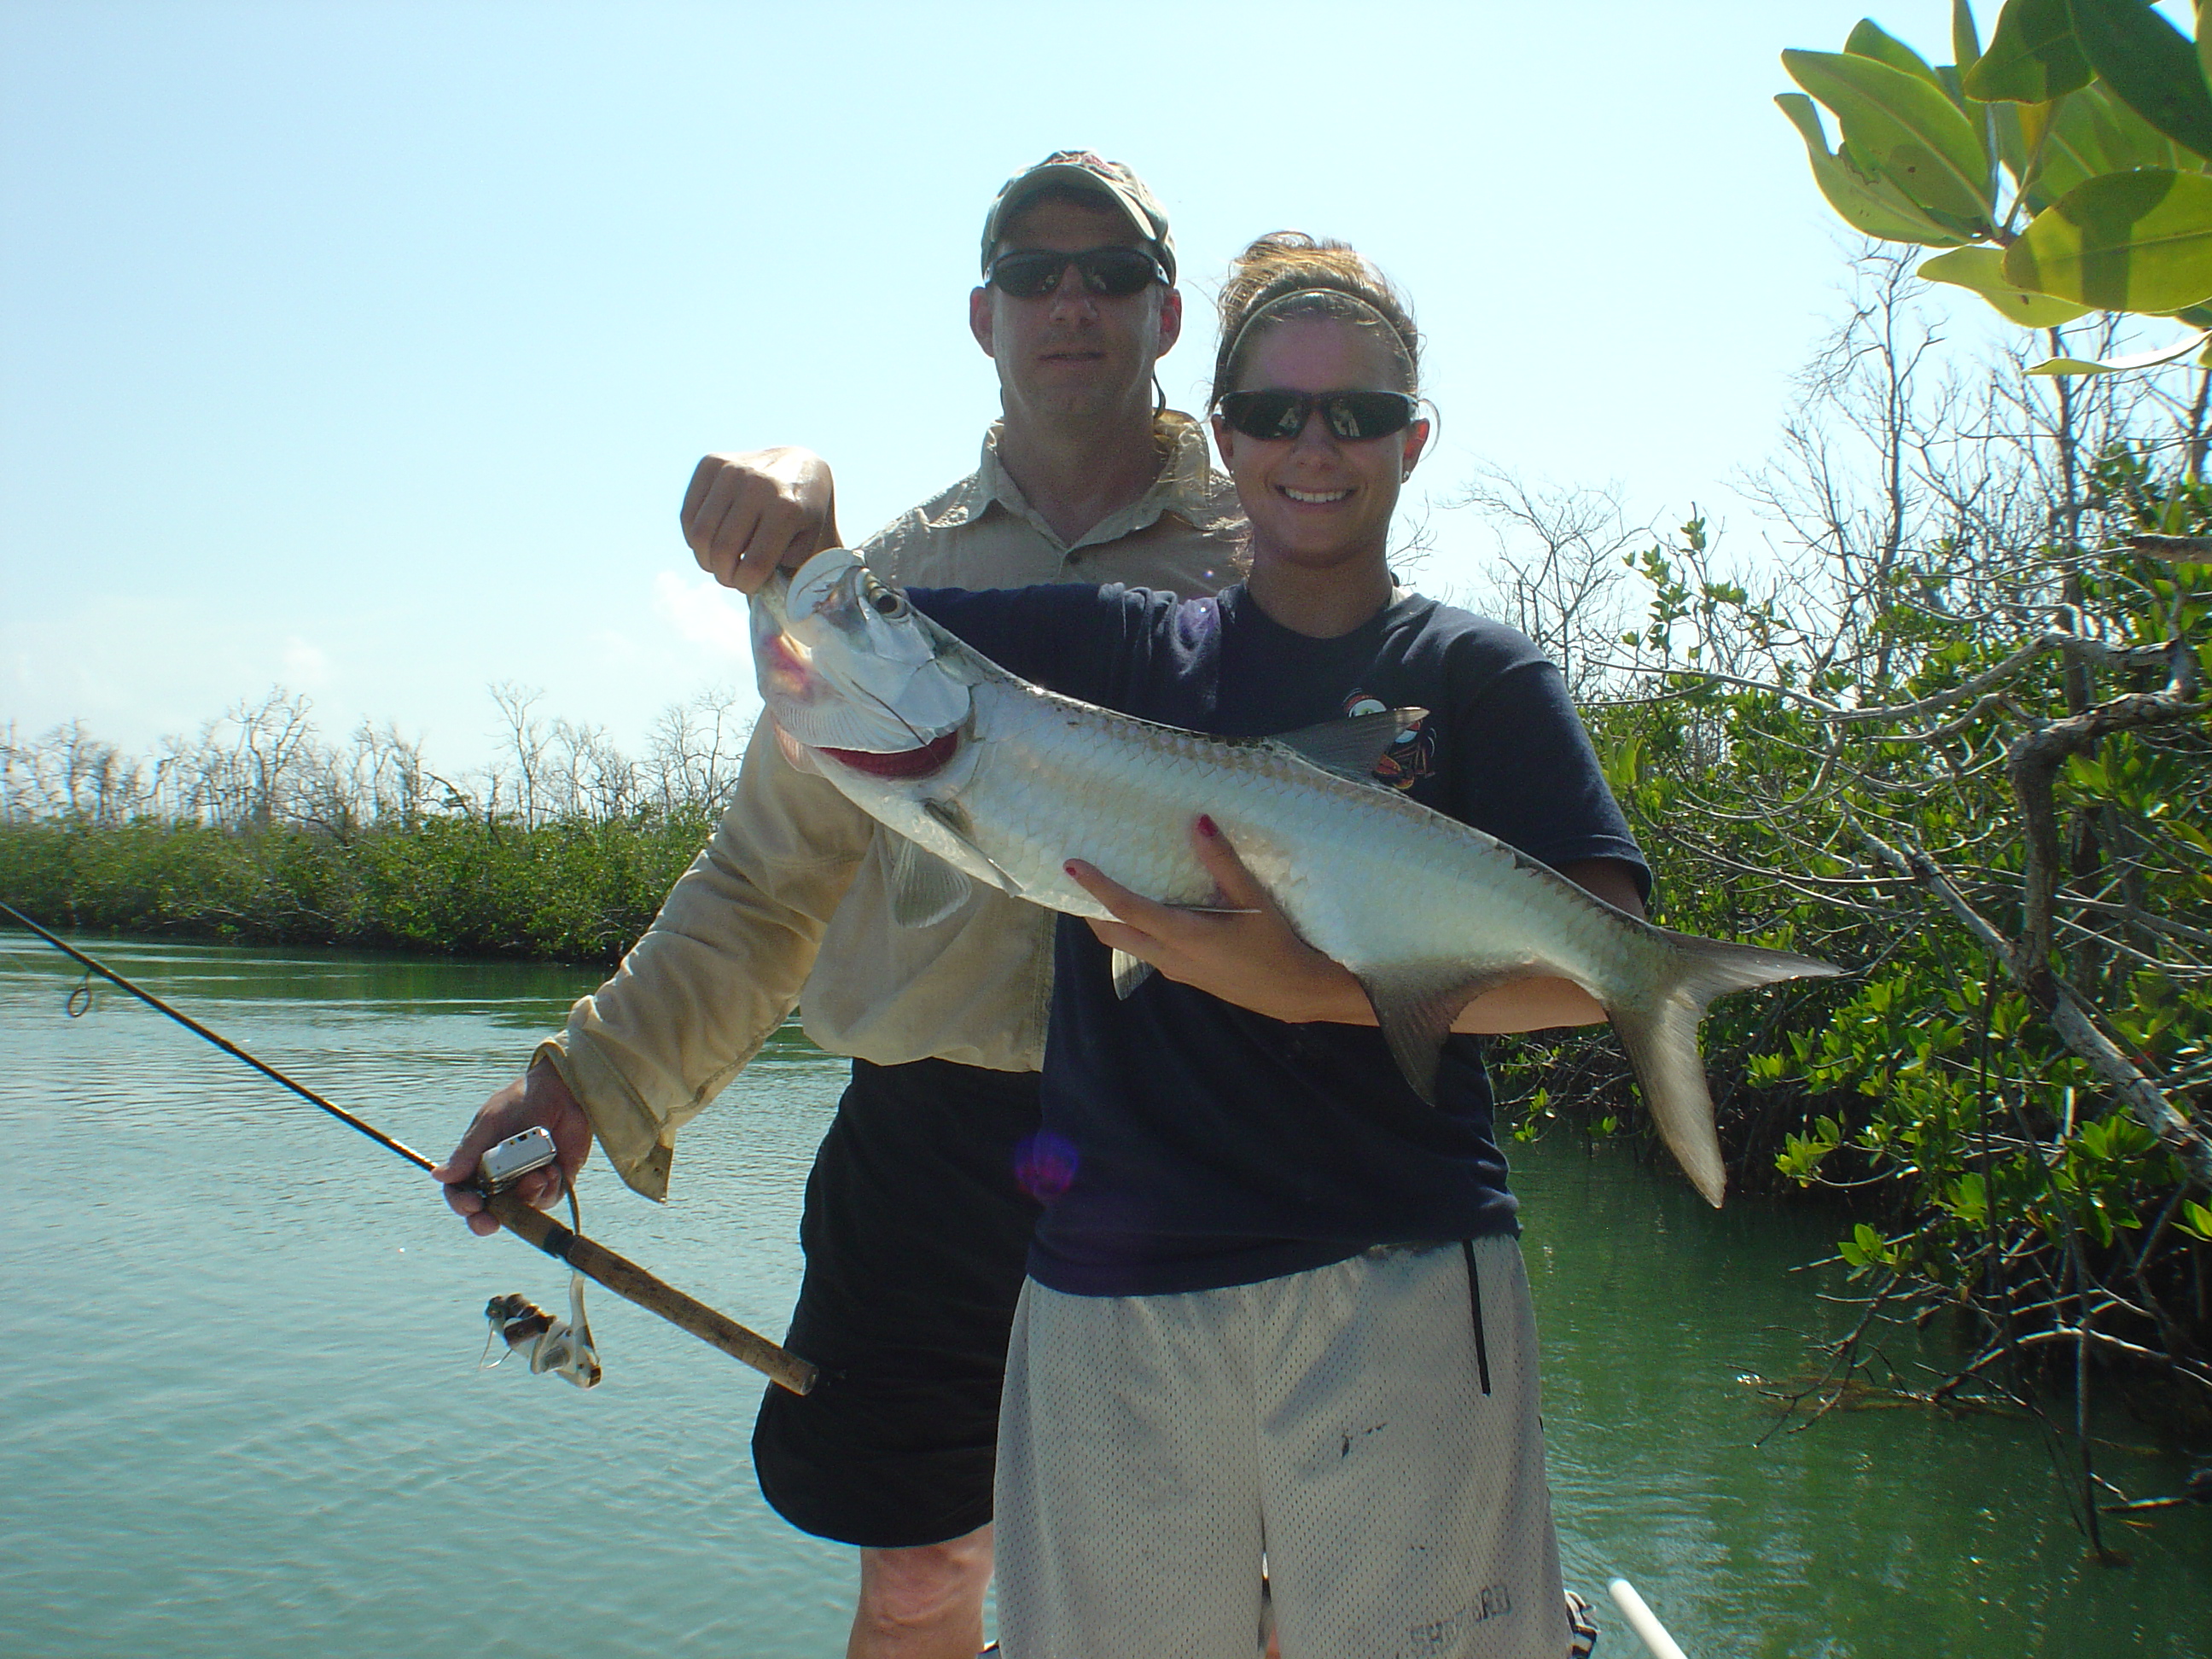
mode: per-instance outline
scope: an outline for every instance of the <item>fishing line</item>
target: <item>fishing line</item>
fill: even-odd
[[[438,1166],[431,1159],[301,1084],[52,933],[5,902],[0,902],[0,911],[82,964],[88,970],[85,981],[71,991],[65,1007],[70,1018],[81,1018],[90,1010],[92,1000],[91,974],[96,973],[165,1015],[427,1172]]]
[[[793,1393],[805,1395],[815,1383],[817,1370],[811,1363],[668,1285],[632,1261],[546,1215],[507,1190],[486,1194],[486,1209],[509,1231],[600,1285],[756,1369]],[[283,1073],[67,942],[3,901],[0,912],[88,969],[85,981],[72,988],[66,1006],[70,1018],[80,1018],[91,1008],[92,975],[95,973],[337,1119],[428,1173],[438,1167],[433,1160]]]

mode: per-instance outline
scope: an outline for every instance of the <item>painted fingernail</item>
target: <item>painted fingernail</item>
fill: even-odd
[[[1219,833],[1218,828],[1209,815],[1201,814],[1196,821],[1200,833],[1203,836],[1211,838],[1218,836]]]
[[[1064,872],[1073,878],[1079,874],[1080,867],[1078,861],[1071,860],[1066,862],[1063,866]]]

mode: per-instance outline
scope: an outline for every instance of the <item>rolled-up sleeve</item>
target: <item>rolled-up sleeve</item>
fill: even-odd
[[[598,1139],[623,1180],[645,1197],[665,1197],[676,1132],[714,1098],[794,1007],[827,927],[869,847],[872,822],[822,778],[798,771],[782,757],[765,716],[755,729],[732,800],[708,844],[674,886],[655,920],[606,982],[574,1005],[565,1028],[532,1055],[556,1068],[589,1117]]]

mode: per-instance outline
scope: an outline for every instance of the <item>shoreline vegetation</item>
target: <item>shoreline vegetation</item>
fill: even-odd
[[[2177,1454],[2212,1451],[2212,368],[2051,380],[2022,374],[2031,349],[2106,360],[2128,345],[2124,319],[2091,319],[1966,362],[1920,310],[1910,255],[1868,252],[1850,315],[1808,369],[1775,458],[1737,481],[1767,550],[1735,560],[1705,517],[1660,533],[1607,490],[1481,474],[1457,502],[1495,537],[1482,586],[1455,597],[1521,628],[1560,664],[1653,870],[1662,925],[1827,957],[1851,976],[1722,1001],[1702,1032],[1736,1192],[1804,1196],[1833,1206],[1860,1319],[1777,1399],[1810,1417],[1869,1399],[2029,1413],[2048,1429],[2060,1494],[2098,1559],[2112,1507],[2155,1522],[2162,1496],[2111,1488],[2087,1430],[2093,1399],[2122,1404]],[[642,761],[496,687],[507,740],[497,765],[451,782],[388,727],[325,744],[296,696],[242,706],[149,762],[123,757],[79,726],[0,740],[0,896],[49,925],[613,963],[708,835],[745,737],[731,704],[697,701],[665,714]],[[1510,1134],[1641,1133],[1628,1073],[1608,1032],[1598,1028],[1499,1042],[1501,1121]],[[1940,1319],[1957,1329],[1966,1358],[1946,1375],[1898,1372],[1883,1354],[1886,1329]]]
[[[537,714],[538,695],[502,684],[490,692],[504,721],[503,754],[481,770],[451,780],[431,769],[420,742],[366,724],[341,743],[326,742],[312,722],[310,702],[280,688],[204,724],[195,738],[169,738],[154,758],[128,757],[75,721],[29,741],[0,730],[0,897],[50,927],[150,933],[220,943],[317,945],[463,956],[534,958],[611,969],[649,923],[669,889],[710,836],[750,728],[731,701],[702,697],[664,712],[643,760],[626,757],[598,730]]]

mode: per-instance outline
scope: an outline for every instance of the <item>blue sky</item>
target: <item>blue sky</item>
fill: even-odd
[[[9,3],[0,10],[0,718],[32,734],[72,716],[136,748],[280,683],[310,695],[325,732],[392,718],[456,768],[490,752],[495,680],[544,688],[544,711],[601,724],[634,749],[661,707],[750,669],[675,530],[680,493],[702,451],[803,441],[837,464],[845,530],[854,538],[970,468],[996,386],[963,325],[981,215],[1003,178],[1055,147],[1087,146],[1131,162],[1168,204],[1194,302],[1250,236],[1285,225],[1350,238],[1404,284],[1425,325],[1443,443],[1418,479],[1441,504],[1484,463],[1559,482],[1620,483],[1639,516],[1715,507],[1745,549],[1759,535],[1726,481],[1771,449],[1796,370],[1837,310],[1842,240],[1771,99],[1785,46],[1838,49],[1861,10],[1818,0],[1649,3],[1091,7],[482,3]],[[1436,585],[1468,581],[1488,542],[1468,513],[1437,511]],[[1908,0],[1875,13],[1893,33],[1948,57],[1949,0]],[[1209,356],[1206,307],[1163,372],[1172,400],[1189,407]]]

